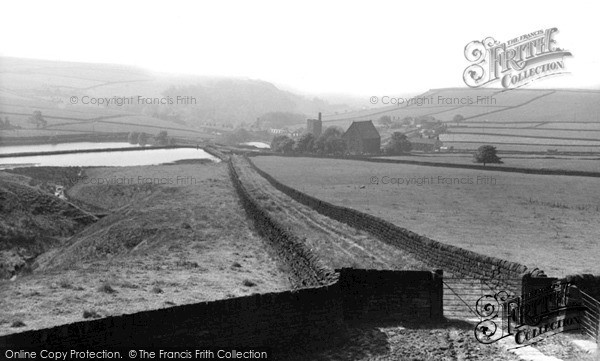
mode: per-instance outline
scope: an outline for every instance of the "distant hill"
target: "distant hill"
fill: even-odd
[[[0,120],[8,118],[12,126],[21,126],[19,130],[9,130],[0,126],[0,142],[3,137],[20,137],[59,134],[74,134],[98,132],[118,132],[145,131],[153,134],[163,129],[176,136],[212,137],[217,133],[230,130],[241,123],[251,124],[264,114],[275,112],[293,113],[300,117],[314,116],[318,112],[331,112],[343,109],[343,105],[330,105],[321,99],[304,97],[278,88],[272,84],[261,80],[159,74],[131,66],[63,62],[2,57],[0,61]],[[41,111],[48,124],[45,128],[37,127],[29,119],[34,110]],[[88,104],[97,99],[110,99],[110,104]]]
[[[538,89],[492,89],[446,88],[444,89],[432,89],[411,99],[403,99],[404,104],[369,109],[360,111],[334,114],[325,114],[323,118],[324,126],[335,125],[347,128],[352,121],[365,120],[373,120],[376,125],[382,116],[390,116],[393,122],[401,122],[407,118],[432,117],[447,125],[447,132],[439,137],[445,144],[464,149],[471,149],[483,144],[495,144],[502,150],[525,150],[544,151],[551,149],[570,151],[600,151],[600,90]],[[458,122],[453,121],[458,114],[464,119]],[[382,134],[391,132],[381,127]]]

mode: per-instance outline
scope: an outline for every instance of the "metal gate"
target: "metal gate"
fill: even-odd
[[[473,321],[479,321],[480,317],[476,311],[476,305],[478,300],[485,295],[495,294],[501,291],[506,291],[511,297],[520,295],[522,279],[504,279],[500,281],[493,279],[458,277],[443,277],[443,304],[444,316],[449,319],[457,319]]]
[[[582,297],[582,302],[585,307],[582,318],[581,324],[583,333],[591,337],[599,344],[600,338],[600,302],[593,297],[586,293],[580,290]]]
[[[500,280],[480,278],[456,277],[443,277],[443,305],[444,317],[448,319],[458,319],[473,322],[480,322],[481,318],[477,311],[477,301],[484,296],[496,294],[504,290],[508,299],[522,295],[523,279],[504,279]],[[587,293],[580,290],[581,298],[581,302],[584,308],[580,315],[581,321],[581,332],[586,335],[592,338],[596,343],[600,343],[600,301]]]

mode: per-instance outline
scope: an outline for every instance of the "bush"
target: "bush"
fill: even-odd
[[[93,318],[101,318],[101,315],[99,314],[95,311],[91,310],[84,310],[83,313],[83,317],[84,319]]]
[[[102,285],[98,287],[98,291],[103,293],[112,294],[116,293],[118,292],[114,289],[112,287],[109,283],[103,283]]]
[[[16,320],[12,322],[11,327],[15,328],[24,327],[27,325],[22,321],[20,320]]]
[[[247,287],[252,287],[256,286],[256,283],[250,280],[246,279],[243,281],[243,285]]]
[[[68,281],[66,280],[62,280],[59,282],[59,286],[64,289],[73,289],[73,285]]]

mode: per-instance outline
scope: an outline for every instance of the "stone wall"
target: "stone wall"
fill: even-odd
[[[528,269],[525,265],[493,257],[487,256],[468,250],[439,242],[417,234],[411,231],[374,216],[349,208],[329,203],[301,192],[278,181],[270,175],[259,168],[249,159],[251,166],[275,187],[295,200],[326,216],[367,232],[371,234],[384,242],[406,251],[421,261],[429,265],[434,269],[442,269],[449,272],[454,276],[459,276],[490,279],[491,285],[502,287],[512,287],[514,283],[503,282],[503,280],[521,279],[526,273],[535,277],[544,277],[543,272],[537,269]]]
[[[36,348],[40,347],[67,348],[169,347],[218,346],[245,347],[267,347],[273,349],[281,349],[291,345],[298,345],[304,342],[314,342],[332,337],[340,332],[343,320],[341,300],[338,285],[276,293],[258,294],[242,297],[180,306],[88,321],[83,321],[41,330],[31,331],[0,337],[0,349],[19,347]]]
[[[327,266],[313,253],[309,249],[301,240],[290,232],[282,225],[269,215],[258,203],[253,200],[240,180],[232,161],[229,159],[229,171],[232,182],[239,196],[243,206],[248,216],[253,222],[256,229],[270,244],[280,260],[289,268],[290,281],[295,288],[324,285],[332,283],[337,279],[337,275],[335,271]]]
[[[199,303],[75,323],[0,337],[0,349],[13,348],[91,348],[98,349],[148,347],[264,347],[274,350],[286,350],[328,343],[333,339],[343,338],[346,320],[419,320],[424,322],[440,320],[442,314],[441,303],[442,284],[440,276],[426,271],[388,271],[340,269],[338,282],[330,285],[277,293],[257,294],[243,297]]]
[[[344,320],[349,321],[396,321],[408,320],[417,321],[438,320],[442,319],[442,272],[438,271],[435,273],[423,271],[386,271],[355,269],[341,269],[340,274],[339,285],[343,298],[343,304]]]

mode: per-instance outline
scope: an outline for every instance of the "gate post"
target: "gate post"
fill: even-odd
[[[439,269],[433,272],[432,277],[432,284],[430,296],[431,307],[430,316],[432,320],[442,320],[444,315],[443,314],[443,270]]]
[[[521,296],[524,297],[529,293],[539,289],[551,286],[554,283],[558,281],[558,278],[542,277],[533,277],[530,272],[523,275],[522,279],[521,292]]]

